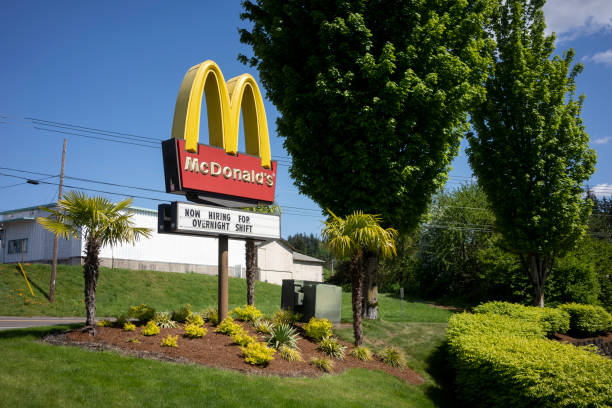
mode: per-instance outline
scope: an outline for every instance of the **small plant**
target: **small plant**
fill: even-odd
[[[332,372],[334,365],[333,361],[325,358],[318,358],[314,357],[311,359],[311,363],[316,367],[326,372]]]
[[[254,323],[258,318],[262,317],[262,313],[253,305],[245,305],[243,308],[237,307],[233,310],[233,314],[235,315],[237,320]]]
[[[112,327],[114,323],[107,319],[105,319],[97,322],[97,326],[102,327]]]
[[[203,326],[204,324],[204,320],[202,316],[200,314],[196,313],[192,313],[187,317],[185,322],[188,324],[193,324],[197,326]]]
[[[276,351],[272,348],[267,347],[265,343],[261,342],[253,342],[241,348],[243,354],[245,358],[245,362],[254,365],[267,366],[270,361],[274,359],[273,356]]]
[[[297,313],[293,313],[292,311],[283,309],[278,309],[273,315],[271,320],[275,324],[293,324],[301,319],[301,314]]]
[[[281,345],[278,349],[280,356],[284,359],[290,362],[302,362],[304,361],[300,353],[297,349],[289,347],[286,345]]]
[[[169,334],[167,337],[162,339],[161,346],[166,347],[178,347],[178,335],[173,336]]]
[[[129,322],[129,320],[127,314],[122,314],[117,317],[113,325],[116,327],[123,327],[125,323]]]
[[[141,322],[147,322],[154,318],[155,313],[155,309],[152,308],[145,304],[139,304],[141,305],[129,307],[128,314],[129,318],[134,318]]]
[[[134,338],[129,338],[125,340],[129,343],[140,344],[140,341],[138,339]]]
[[[199,326],[195,324],[189,324],[185,326],[185,335],[190,338],[200,338],[204,337],[207,333],[207,329],[204,327]]]
[[[148,336],[153,336],[159,334],[160,330],[160,328],[156,325],[154,321],[150,320],[151,321],[148,321],[145,327],[142,332],[143,335]]]
[[[202,314],[203,318],[211,324],[216,326],[219,322],[218,315],[218,310],[210,307],[206,309],[202,312]]]
[[[268,345],[276,349],[278,349],[281,345],[285,345],[292,348],[297,348],[297,341],[299,338],[295,328],[288,324],[279,324],[272,326],[271,332],[270,336],[267,341]]]
[[[341,345],[336,338],[328,336],[320,340],[318,344],[318,349],[322,351],[326,354],[340,360],[344,360],[346,346]]]
[[[175,321],[171,319],[171,314],[168,312],[156,312],[152,320],[160,327],[163,328],[174,328],[178,327],[178,323]]]
[[[189,315],[193,314],[192,313],[190,304],[185,305],[187,306],[180,307],[178,311],[174,311],[172,314],[172,320],[173,320],[180,323],[185,323],[185,322]]]
[[[370,349],[364,346],[357,346],[352,350],[350,354],[354,357],[362,361],[369,361],[373,358],[373,354],[370,350]]]
[[[243,329],[241,332],[235,333],[231,336],[233,342],[238,345],[241,346],[247,346],[248,344],[256,342],[256,340],[252,337],[247,334]]]
[[[308,323],[304,327],[305,334],[316,341],[320,341],[325,337],[330,337],[332,334],[332,325],[330,321],[324,318],[323,319],[319,319],[312,317]]]
[[[395,347],[387,347],[380,352],[379,356],[383,362],[391,366],[396,367],[403,367],[406,363],[405,358],[403,354],[400,350]]]
[[[264,319],[259,318],[254,324],[254,327],[256,332],[262,334],[267,335],[271,334],[273,328],[273,324],[269,321]]]
[[[244,329],[240,325],[234,322],[232,318],[228,316],[219,324],[215,330],[215,332],[228,335],[232,335],[240,332]]]
[[[136,327],[135,324],[129,322],[125,322],[127,323],[124,323],[123,328],[124,331],[135,331]]]

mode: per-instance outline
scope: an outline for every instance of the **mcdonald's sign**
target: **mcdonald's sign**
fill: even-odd
[[[178,94],[172,129],[172,138],[162,143],[166,191],[170,193],[185,194],[190,201],[237,207],[251,205],[255,203],[273,203],[275,190],[277,163],[271,159],[267,122],[261,93],[253,77],[248,74],[242,74],[226,82],[217,64],[209,59],[189,69],[185,75]],[[203,95],[205,97],[209,136],[209,145],[199,143],[200,113]],[[245,153],[238,152],[238,140],[241,111],[243,119],[245,142]]]

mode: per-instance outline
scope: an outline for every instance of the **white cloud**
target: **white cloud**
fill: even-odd
[[[610,184],[605,183],[603,184],[599,184],[589,189],[598,197],[611,196],[612,194],[612,185]]]
[[[547,32],[556,32],[559,40],[567,40],[594,33],[599,31],[612,29],[612,0],[548,0],[544,6],[544,10],[547,26]]]
[[[608,136],[607,137],[603,137],[594,139],[591,141],[594,145],[595,144],[601,145],[606,144],[612,139],[612,137]]]
[[[598,53],[592,56],[586,59],[594,62],[603,64],[607,66],[612,66],[612,49],[609,49],[609,50]]]

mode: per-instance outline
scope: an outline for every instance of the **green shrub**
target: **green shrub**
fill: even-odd
[[[316,367],[328,373],[333,371],[334,365],[333,361],[329,359],[323,358],[318,358],[314,357],[311,359],[311,363]]]
[[[144,323],[149,321],[154,318],[155,313],[155,309],[145,304],[141,304],[139,305],[130,307],[128,311],[128,316],[137,320]]]
[[[580,348],[550,340],[538,335],[533,322],[496,315],[480,315],[458,314],[449,319],[447,334],[450,359],[454,368],[457,387],[468,406],[507,407],[525,408],[530,407],[602,407],[612,405],[612,361]],[[482,319],[492,320],[487,325]],[[509,324],[508,319],[514,320],[515,324]],[[516,324],[525,326],[519,330]]]
[[[237,320],[249,322],[254,322],[262,316],[262,314],[255,306],[251,305],[245,305],[243,308],[237,307],[233,310],[233,314],[235,315]]]
[[[148,321],[144,329],[143,330],[142,334],[146,336],[153,336],[159,334],[160,330],[160,328],[156,325],[154,321],[150,320],[151,321]]]
[[[127,314],[122,314],[118,316],[117,316],[115,321],[113,325],[116,327],[122,328],[123,327],[125,323],[129,322],[129,320]]]
[[[188,324],[193,324],[197,326],[203,326],[204,324],[204,320],[202,316],[200,314],[196,313],[191,313],[193,314],[188,315],[185,321]]]
[[[202,314],[203,318],[211,324],[216,326],[219,322],[218,315],[218,310],[214,308],[210,307],[206,309],[202,312]]]
[[[140,344],[140,341],[138,339],[134,338],[130,338],[126,339],[126,342],[137,344]]]
[[[571,303],[562,305],[559,308],[570,314],[570,326],[572,331],[581,335],[595,335],[595,334],[612,330],[612,317],[605,309],[600,306]]]
[[[273,326],[273,325],[270,321],[263,319],[259,318],[254,324],[255,331],[262,334],[267,335],[271,334]]]
[[[162,339],[161,346],[168,347],[178,347],[178,335],[173,336],[169,334],[167,337]]]
[[[172,320],[173,320],[180,323],[185,323],[187,318],[192,314],[191,308],[190,304],[186,304],[188,305],[183,306],[176,311],[173,311],[172,316]]]
[[[300,353],[300,351],[294,348],[289,347],[285,345],[281,345],[278,349],[279,353],[280,356],[284,359],[290,362],[302,362],[304,361]]]
[[[240,330],[242,331],[232,334],[231,336],[233,343],[234,343],[240,346],[247,346],[248,344],[256,342],[257,341],[253,337],[249,336],[247,332],[243,330]]]
[[[297,322],[301,319],[301,314],[297,313],[293,313],[292,311],[283,309],[278,309],[273,315],[271,319],[274,324],[289,324],[291,325]]]
[[[569,315],[562,310],[550,308],[543,308],[504,302],[495,301],[482,304],[473,309],[475,313],[484,314],[493,314],[512,317],[527,321],[539,323],[548,336],[556,333],[566,333],[569,329]]]
[[[354,357],[362,361],[369,361],[371,360],[373,355],[369,348],[368,348],[364,346],[357,346],[352,350],[350,354]]]
[[[171,318],[171,314],[168,312],[156,312],[152,320],[161,328],[174,328],[178,327],[178,323],[177,322],[172,320]]]
[[[273,356],[276,351],[272,348],[267,347],[265,343],[261,342],[252,342],[241,348],[244,357],[246,362],[253,365],[267,366],[270,361],[274,359]]]
[[[195,324],[187,324],[184,329],[185,331],[185,335],[190,338],[200,338],[204,337],[207,333],[207,329],[204,327],[199,326]]]
[[[136,327],[135,324],[129,322],[125,322],[127,323],[124,323],[123,328],[124,331],[135,331]]]
[[[244,330],[240,325],[234,322],[232,318],[229,316],[219,324],[215,330],[215,332],[227,335],[233,335]]]
[[[304,326],[304,330],[307,337],[314,339],[315,341],[319,341],[325,337],[330,337],[332,334],[332,325],[330,321],[324,318],[323,319],[319,319],[312,317],[308,323]]]
[[[112,327],[114,323],[107,319],[105,319],[97,322],[97,326],[102,327]]]
[[[322,339],[318,342],[318,349],[322,351],[326,354],[340,360],[344,360],[346,346],[341,345],[337,339],[331,336],[327,336]]]
[[[379,354],[379,356],[384,363],[394,367],[402,367],[406,365],[406,361],[404,356],[402,352],[398,348],[394,347],[385,347]]]
[[[272,326],[270,336],[266,343],[271,347],[278,349],[281,345],[285,345],[292,348],[297,348],[297,341],[299,338],[295,328],[288,324],[279,324]]]

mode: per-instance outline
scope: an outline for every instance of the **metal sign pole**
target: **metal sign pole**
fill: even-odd
[[[218,314],[219,322],[223,321],[228,315],[228,235],[219,235],[218,240]]]

